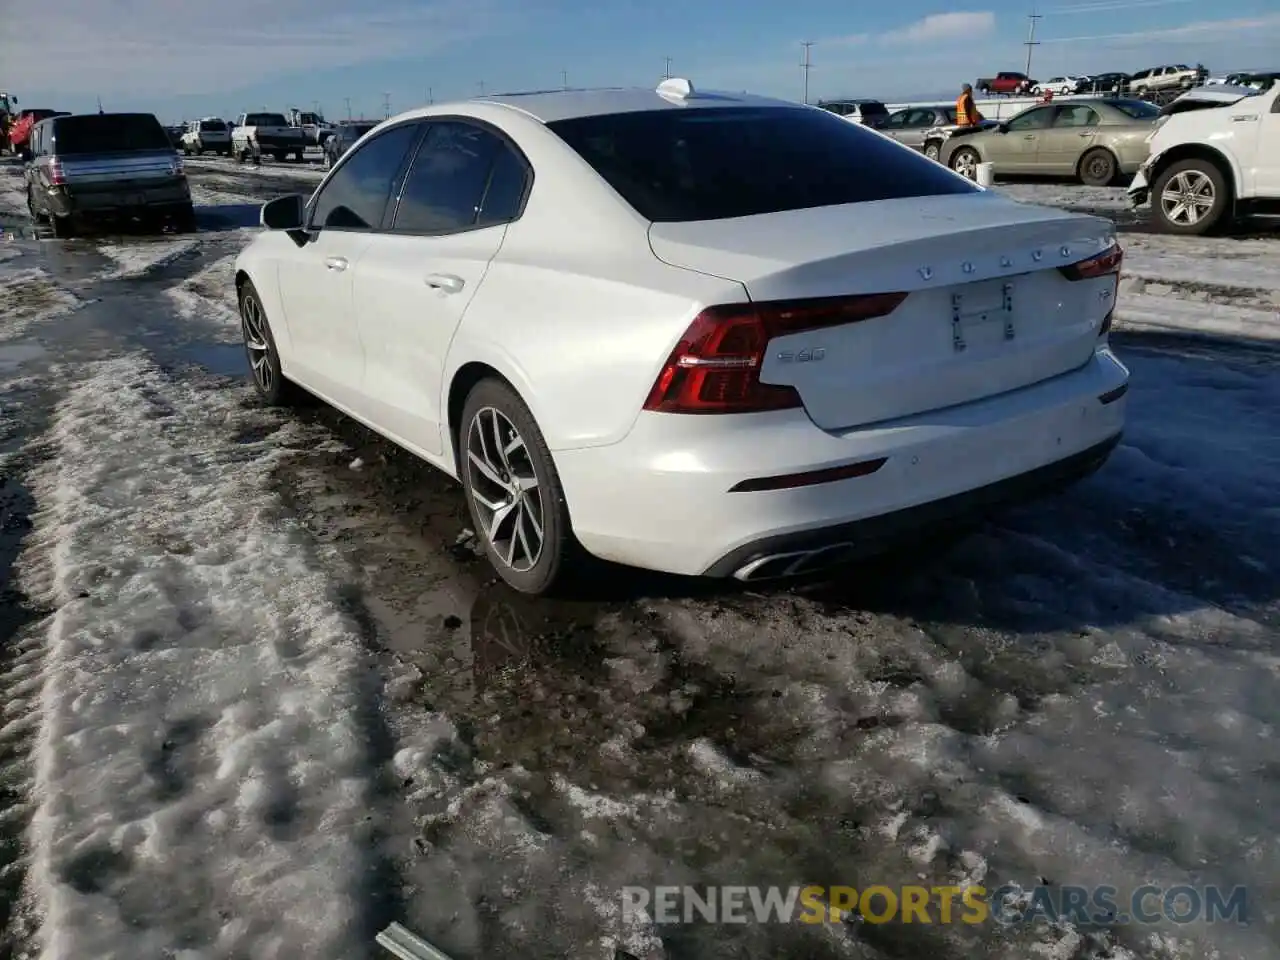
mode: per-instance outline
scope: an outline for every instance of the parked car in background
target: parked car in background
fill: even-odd
[[[341,160],[310,197],[283,197],[261,208],[264,226],[235,261],[234,283],[253,383],[267,403],[286,403],[299,384],[460,481],[474,531],[493,568],[515,589],[537,595],[567,584],[585,555],[668,572],[752,581],[815,571],[882,549],[894,540],[1073,483],[1105,463],[1123,429],[1128,372],[1107,346],[1122,256],[1111,220],[1005,199],[826,111],[744,94],[700,91],[674,77],[651,89],[510,94],[417,109],[384,122]]]
[[[291,125],[283,114],[267,112],[252,112],[239,115],[230,136],[231,152],[238,162],[269,155],[279,163],[291,156],[302,163],[307,143],[305,133],[301,127]]]
[[[322,147],[324,168],[328,169],[335,165],[342,156],[363,136],[374,128],[378,123],[372,122],[350,122],[339,125],[325,141]]]
[[[1228,75],[1224,85],[1248,87],[1264,92],[1271,89],[1280,79],[1280,71],[1252,71]]]
[[[1082,88],[1079,92],[1083,93],[1105,95],[1122,95],[1128,91],[1130,75],[1122,72],[1108,72],[1091,75],[1087,78]]]
[[[867,99],[840,99],[842,100],[819,101],[817,106],[849,121],[865,125],[876,126],[890,114],[882,101]]]
[[[1190,87],[1207,79],[1207,71],[1202,73],[1202,68],[1193,68],[1183,64],[1177,64],[1148,68],[1132,75],[1129,82],[1129,92],[1133,94],[1147,94]]]
[[[196,230],[194,208],[181,156],[175,151],[164,128],[152,113],[100,113],[79,115],[63,115],[40,121],[34,128],[25,171],[26,203],[33,220],[47,220],[56,238],[70,236],[89,221],[127,218],[170,223],[182,232]]]
[[[1035,81],[1024,73],[1011,71],[999,72],[994,78],[979,78],[973,86],[975,91],[982,94],[1013,95],[1028,93],[1035,85]]]
[[[1136,206],[1150,203],[1152,220],[1166,232],[1199,236],[1247,215],[1257,213],[1280,214],[1280,83],[1264,92],[1224,85],[1195,89],[1170,105],[1149,139],[1149,157],[1140,167],[1127,192]]]
[[[937,160],[940,146],[945,133],[954,129],[956,122],[956,109],[954,105],[938,105],[906,108],[893,112],[875,127],[878,131],[904,144],[922,152],[931,159]]]
[[[986,130],[963,137],[951,137],[944,141],[940,153],[940,161],[967,178],[975,179],[978,163],[991,162],[996,175],[1031,175],[1074,176],[1087,185],[1108,186],[1121,175],[1133,176],[1147,156],[1146,140],[1154,128],[1160,111],[1150,103],[1131,99],[1098,99],[1079,100],[1035,106]]]
[[[1034,84],[1031,89],[1031,93],[1038,95],[1047,92],[1051,92],[1056,95],[1070,95],[1083,92],[1087,86],[1089,78],[1082,76],[1058,76]]]
[[[189,121],[181,138],[181,150],[188,156],[194,155],[199,156],[207,152],[212,152],[229,157],[231,150],[231,132],[226,122],[216,117],[209,117],[198,120]]]

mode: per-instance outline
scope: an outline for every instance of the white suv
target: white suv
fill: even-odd
[[[180,140],[182,152],[189,156],[202,154],[209,151],[224,155],[230,155],[231,137],[229,125],[220,118],[210,117],[188,122]]]
[[[1200,70],[1183,64],[1161,66],[1140,71],[1129,80],[1129,91],[1134,94],[1167,90],[1192,86],[1200,79]]]
[[[1205,234],[1219,224],[1255,212],[1262,213],[1280,209],[1280,84],[1262,93],[1248,93],[1244,89],[1219,85],[1192,91],[1169,106],[1148,139],[1150,153],[1127,191],[1137,206],[1152,200],[1152,217],[1167,232],[1191,235]]]

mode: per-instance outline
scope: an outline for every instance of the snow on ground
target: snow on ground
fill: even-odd
[[[233,329],[239,333],[239,318],[234,285],[234,265],[238,253],[231,253],[218,259],[191,277],[166,290],[167,295],[173,300],[180,316],[186,319],[209,319]]]
[[[23,177],[22,166],[15,163],[0,165],[0,215],[20,216],[26,217],[26,206],[25,183]]]
[[[1000,182],[994,187],[997,191],[1017,201],[1059,207],[1095,210],[1101,213],[1124,211],[1130,209],[1131,205],[1123,187],[1088,187],[1077,184],[1045,182],[1011,183]]]
[[[105,243],[98,248],[101,253],[115,262],[115,266],[104,271],[99,278],[105,280],[134,279],[195,251],[200,244],[197,240],[188,238],[178,239],[163,239],[153,238],[127,244]]]
[[[39,267],[17,269],[0,268],[0,341],[11,340],[22,335],[33,325],[53,318],[76,308],[82,303],[73,293],[58,284],[47,270]]]
[[[274,458],[283,456],[281,438],[238,444],[228,438],[240,422],[263,417],[240,409],[238,392],[170,380],[141,358],[127,357],[92,366],[59,404],[50,437],[52,458],[28,479],[39,507],[28,551],[28,592],[56,612],[48,621],[39,717],[30,891],[41,916],[45,956],[106,958],[247,956],[346,960],[364,953],[362,913],[370,867],[362,850],[371,799],[361,648],[350,626],[329,600],[330,582],[317,570],[305,539],[283,518],[265,484]]]

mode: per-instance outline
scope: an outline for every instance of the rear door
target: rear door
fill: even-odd
[[[411,149],[421,133],[421,124],[409,123],[390,128],[349,155],[324,182],[308,204],[308,230],[304,244],[281,244],[277,267],[278,282],[289,338],[287,357],[292,372],[308,386],[354,411],[359,409],[359,391],[365,363],[364,347],[360,338],[353,301],[354,268],[382,225],[389,201],[397,192]]]
[[[432,120],[394,206],[390,230],[375,237],[356,267],[354,295],[366,360],[362,391],[375,419],[408,445],[434,455],[443,451],[443,367],[450,343],[504,238],[507,224],[520,215],[529,174],[527,163],[513,144],[493,128],[459,119]]]
[[[1066,176],[1075,174],[1080,157],[1097,140],[1101,116],[1088,104],[1061,104],[1056,108],[1049,127],[1039,134],[1039,147],[1036,157],[1037,172]]]

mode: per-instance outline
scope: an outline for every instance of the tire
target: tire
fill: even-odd
[[[1220,169],[1210,161],[1202,159],[1189,159],[1172,164],[1158,176],[1152,184],[1150,195],[1154,219],[1162,231],[1170,234],[1196,236],[1209,233],[1224,219],[1232,205],[1226,178]],[[1184,199],[1164,200],[1165,191],[1177,193]],[[1188,206],[1185,198],[1197,197],[1203,198]]]
[[[571,530],[567,504],[554,462],[534,417],[516,392],[507,384],[494,378],[479,382],[465,400],[459,433],[459,471],[474,529],[492,566],[505,582],[520,593],[542,596],[566,586],[581,558]],[[494,528],[493,517],[499,513],[503,516]]]
[[[1087,186],[1099,187],[1108,186],[1116,179],[1118,168],[1117,160],[1110,151],[1104,148],[1094,148],[1087,151],[1082,157],[1078,166],[1078,176],[1082,183]]]
[[[173,216],[173,224],[176,232],[185,234],[198,232],[198,224],[193,204],[188,204],[176,210]]]
[[[949,168],[970,180],[976,181],[977,175],[976,170],[977,164],[981,162],[981,155],[973,147],[959,147],[950,156]]]
[[[936,162],[940,160],[941,143],[937,141],[929,141],[924,144],[922,152],[925,157]]]
[[[64,239],[74,237],[76,232],[73,218],[69,216],[65,217],[60,217],[50,211],[48,215],[48,219],[53,238]]]
[[[302,397],[302,390],[283,376],[277,348],[264,307],[252,281],[246,281],[240,291],[239,304],[242,334],[250,367],[250,378],[259,396],[270,406],[289,406],[297,404]]]

